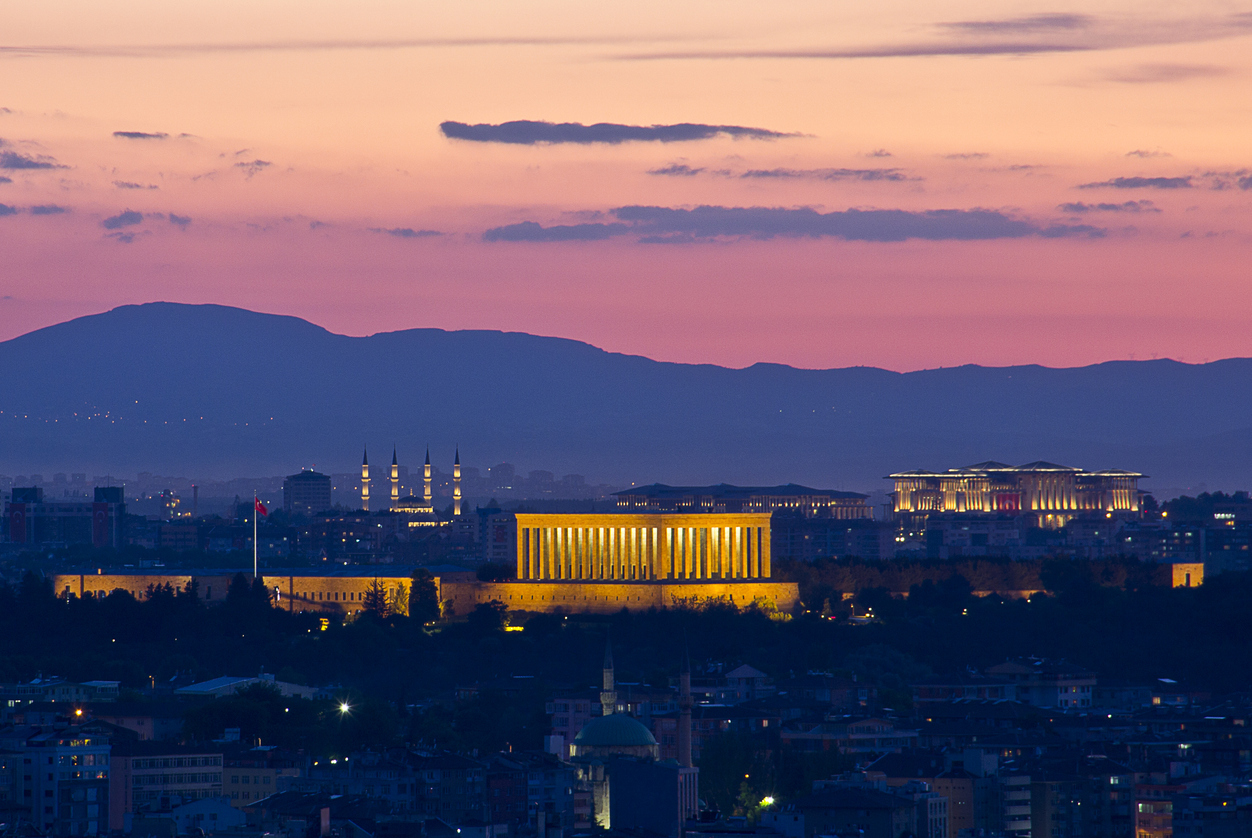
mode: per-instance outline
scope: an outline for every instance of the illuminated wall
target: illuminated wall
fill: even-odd
[[[365,594],[376,580],[382,585],[389,602],[406,601],[412,581],[405,576],[285,574],[262,577],[277,607],[293,611],[308,611],[346,615],[362,611]],[[194,580],[197,584],[198,596],[208,604],[224,603],[233,574],[62,574],[51,577],[57,595],[90,596],[106,596],[114,590],[124,590],[141,600],[145,598],[150,587],[168,585],[181,590]]]
[[[684,580],[733,580],[768,579],[770,575],[770,517],[769,513],[697,514],[659,514],[517,515],[517,576],[519,580],[638,581]]]
[[[798,586],[794,583],[763,581],[726,582],[657,582],[646,584],[623,582],[559,582],[444,582],[441,586],[441,600],[452,614],[464,616],[480,604],[498,600],[510,610],[551,613],[611,613],[699,606],[711,602],[723,602],[743,608],[756,604],[790,613],[799,603]]]
[[[718,601],[745,608],[755,603],[789,613],[800,602],[797,584],[756,580],[720,582],[581,582],[573,581],[488,583],[475,581],[469,572],[434,578],[438,597],[455,615],[465,616],[478,604],[498,600],[512,610],[609,613],[630,610],[674,608]],[[266,586],[278,607],[293,611],[346,616],[362,611],[364,596],[376,579],[383,587],[389,602],[407,601],[412,582],[407,576],[390,577],[301,574],[265,576]],[[142,601],[151,587],[169,585],[181,589],[194,580],[200,597],[210,604],[223,604],[233,574],[62,574],[51,577],[58,596],[106,596],[115,590],[125,590]]]

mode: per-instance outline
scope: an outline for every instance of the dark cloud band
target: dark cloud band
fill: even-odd
[[[525,145],[576,144],[617,144],[625,142],[678,142],[704,140],[720,136],[753,139],[776,139],[798,135],[751,127],[686,123],[667,125],[638,126],[609,123],[586,125],[579,123],[558,123],[522,120],[495,124],[469,124],[451,121],[442,122],[440,129],[447,138],[477,142]]]
[[[33,157],[13,151],[0,151],[0,168],[8,170],[38,170],[64,168],[53,159],[46,156]]]
[[[590,223],[544,227],[535,222],[522,222],[488,230],[483,236],[484,240],[491,242],[554,242],[577,241],[600,241],[631,232],[632,227],[621,223],[608,224],[598,223]]]
[[[112,135],[116,138],[145,140],[152,139],[162,140],[168,138],[169,134],[162,132],[119,131],[114,131]]]
[[[369,228],[371,232],[379,233],[389,235],[397,238],[412,239],[438,237],[443,235],[441,231],[424,229],[420,230],[416,230],[412,228]]]
[[[1187,189],[1193,187],[1192,178],[1188,176],[1172,177],[1118,177],[1106,181],[1081,184],[1078,188],[1084,189],[1105,188],[1128,189]]]
[[[1152,201],[1144,200],[1140,201],[1128,201],[1121,203],[1091,203],[1075,202],[1060,204],[1058,209],[1063,212],[1074,214],[1078,214],[1094,212],[1128,212],[1139,213],[1143,212],[1160,213],[1160,209],[1154,206]]]
[[[995,210],[849,210],[824,213],[808,208],[729,207],[711,206],[684,209],[650,206],[626,206],[611,211],[618,223],[593,223],[546,227],[531,221],[488,230],[484,235],[485,241],[537,242],[592,241],[630,235],[645,243],[684,243],[728,238],[766,240],[777,238],[838,238],[851,241],[898,242],[910,239],[972,241],[1038,236],[1048,238],[1104,236],[1104,230],[1090,225],[1043,224],[1015,218]]]
[[[142,223],[143,219],[142,213],[130,210],[125,210],[117,215],[109,217],[101,221],[101,226],[106,229],[113,230]]]

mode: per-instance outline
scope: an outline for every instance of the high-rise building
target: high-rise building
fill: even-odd
[[[330,476],[310,470],[303,470],[299,473],[285,478],[283,488],[284,510],[290,514],[301,514],[309,517],[328,510],[332,507],[332,481]]]

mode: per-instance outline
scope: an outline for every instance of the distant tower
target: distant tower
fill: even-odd
[[[364,511],[369,512],[369,482],[370,484],[368,457],[366,448],[363,455],[361,486],[362,507]]]
[[[614,666],[611,647],[611,638],[607,638],[606,643],[605,655],[602,674],[602,689],[600,695],[600,699],[602,710],[602,715],[606,716],[615,713],[617,702],[617,695],[615,688]]]
[[[462,512],[461,468],[459,458],[459,446],[457,446],[453,469],[453,488],[454,516],[460,516]]]
[[[397,453],[393,445],[393,460],[391,466],[390,481],[391,479],[391,508],[394,509],[398,506],[399,498],[399,479]]]
[[[680,765],[688,768],[692,767],[692,714],[693,702],[691,692],[691,675],[689,653],[685,647],[683,661],[680,676],[680,689],[679,704],[680,716],[678,730],[678,760]]]
[[[424,502],[429,506],[432,502],[432,470],[429,451],[429,447],[427,447],[424,468]]]

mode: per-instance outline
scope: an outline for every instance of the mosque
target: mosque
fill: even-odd
[[[680,677],[678,744],[679,760],[659,760],[659,745],[652,732],[638,720],[624,713],[619,714],[611,643],[606,642],[600,697],[602,715],[588,720],[572,742],[570,761],[576,766],[578,781],[591,790],[594,823],[600,828],[641,829],[661,835],[681,835],[684,823],[698,813],[698,769],[692,765],[692,706],[690,661],[685,652]]]
[[[399,468],[397,451],[393,446],[393,457],[390,468],[390,502],[387,509],[401,513],[433,515],[432,469],[429,447],[427,447],[423,471],[423,494],[421,498],[411,495],[401,498]],[[453,469],[453,515],[458,517],[462,515],[462,501],[461,468],[458,445],[455,453]],[[371,480],[367,449],[364,450],[361,468],[361,507],[365,512],[369,512],[371,502],[370,487]]]

